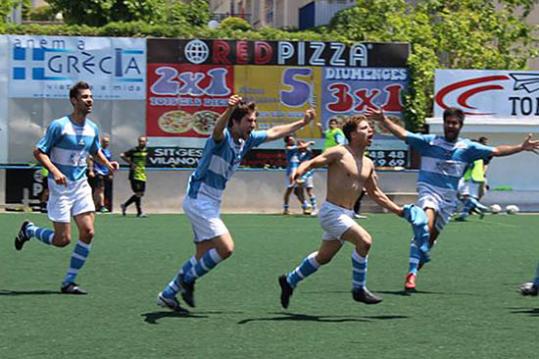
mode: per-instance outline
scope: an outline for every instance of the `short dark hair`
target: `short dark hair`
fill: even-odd
[[[485,145],[488,141],[488,138],[484,136],[482,136],[478,138],[478,142]]]
[[[70,88],[69,95],[70,99],[73,98],[77,98],[77,97],[79,94],[79,90],[81,90],[90,89],[90,85],[86,82],[84,81],[80,81],[76,83]]]
[[[344,123],[342,130],[348,142],[351,142],[351,133],[357,130],[358,125],[363,121],[367,121],[368,122],[367,118],[363,115],[354,115],[347,118]]]
[[[230,116],[230,121],[229,119],[228,127],[232,127],[234,121],[235,122],[240,122],[242,118],[246,115],[251,112],[256,111],[256,106],[255,102],[249,102],[247,103],[243,101],[240,101]]]
[[[452,117],[456,117],[458,120],[461,126],[462,127],[465,116],[463,111],[459,108],[455,107],[448,107],[448,108],[444,110],[443,116],[443,120],[446,121],[447,118]]]

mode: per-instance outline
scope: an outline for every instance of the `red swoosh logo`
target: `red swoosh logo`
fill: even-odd
[[[445,97],[454,91],[475,85],[482,84],[488,82],[509,80],[510,78],[504,75],[495,75],[491,76],[487,76],[465,80],[451,84],[439,90],[435,97],[436,103],[444,110],[451,106],[445,103]],[[468,104],[468,100],[475,95],[482,92],[496,90],[502,90],[504,89],[503,85],[495,84],[488,85],[474,87],[460,94],[457,98],[457,103],[464,108],[475,110],[475,107]],[[495,113],[471,112],[463,112],[467,115],[491,115]]]

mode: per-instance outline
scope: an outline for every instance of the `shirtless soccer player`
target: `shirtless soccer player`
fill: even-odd
[[[274,127],[265,131],[255,131],[257,116],[256,108],[254,103],[244,103],[239,96],[232,96],[229,100],[228,109],[220,116],[215,125],[212,135],[207,141],[200,161],[197,168],[190,178],[183,204],[183,208],[192,225],[195,247],[195,255],[185,261],[178,272],[171,281],[158,296],[157,304],[179,312],[185,312],[176,297],[177,293],[181,292],[182,299],[191,307],[195,306],[193,293],[195,281],[207,273],[222,261],[230,257],[234,249],[234,243],[230,234],[220,217],[220,208],[223,192],[227,182],[239,166],[242,159],[249,150],[265,142],[282,138],[296,131],[309,123],[315,116],[314,110],[310,109],[306,111],[303,119],[289,124]]]
[[[372,143],[373,130],[366,118],[362,116],[352,116],[346,120],[343,130],[349,144],[332,147],[313,159],[302,163],[296,173],[296,179],[300,177],[311,169],[328,166],[327,185],[327,196],[326,201],[319,210],[319,220],[324,232],[319,249],[307,256],[297,268],[285,275],[279,276],[279,284],[281,288],[281,304],[284,308],[288,307],[291,295],[299,282],[318,270],[320,266],[329,262],[341,248],[346,240],[355,246],[352,256],[353,273],[352,278],[352,294],[354,300],[368,304],[377,304],[383,300],[379,297],[374,295],[366,288],[367,258],[372,241],[370,234],[353,220],[353,207],[364,187],[370,197],[381,206],[400,216],[403,216],[403,209],[390,200],[380,189],[377,182],[377,178],[372,161],[364,156],[365,149]]]

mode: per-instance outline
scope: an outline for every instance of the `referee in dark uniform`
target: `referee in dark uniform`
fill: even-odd
[[[143,218],[146,217],[141,208],[141,200],[145,193],[147,176],[146,178],[147,144],[147,138],[141,135],[138,139],[138,145],[128,151],[121,154],[121,158],[130,166],[129,178],[132,190],[134,193],[125,203],[121,204],[122,215],[126,216],[126,210],[130,204],[135,203],[137,211],[137,217]]]

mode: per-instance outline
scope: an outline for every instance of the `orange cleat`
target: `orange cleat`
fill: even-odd
[[[406,277],[405,284],[405,290],[408,291],[414,291],[416,287],[416,274],[412,273],[408,273]]]

